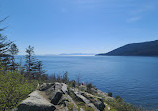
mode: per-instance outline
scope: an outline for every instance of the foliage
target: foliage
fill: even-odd
[[[76,78],[78,89],[80,85],[80,80],[81,78],[79,73]]]
[[[13,43],[9,41],[8,41],[6,36],[3,36],[1,33],[0,35],[0,57],[3,57],[7,55],[9,53],[7,53],[9,49],[11,44]]]
[[[9,50],[8,50],[12,56],[17,55],[19,51],[16,44],[14,43],[12,44],[11,45]]]
[[[91,92],[91,90],[92,86],[93,88],[92,83],[87,83],[86,88],[87,86],[87,92]]]
[[[43,65],[41,61],[37,60],[32,56],[34,53],[33,47],[29,46],[26,50],[27,55],[26,56],[26,62],[25,67],[21,66],[23,65],[21,64],[18,65],[15,61],[15,60],[14,56],[18,54],[19,51],[16,45],[12,42],[8,40],[6,36],[2,35],[1,32],[6,28],[0,28],[0,111],[3,111],[11,109],[18,105],[19,103],[20,102],[27,97],[27,95],[35,89],[37,88],[37,85],[39,81],[44,81],[48,79],[48,78],[43,69]],[[0,23],[3,22],[6,18],[2,20],[1,19]]]
[[[115,97],[118,102],[123,102],[124,101],[121,97],[117,95],[116,97]]]
[[[48,79],[46,74],[44,73],[47,71],[43,70],[43,66],[42,61],[40,61],[33,56],[34,54],[34,47],[31,47],[30,44],[26,50],[26,54],[27,52],[26,56],[26,60],[25,69],[26,69],[25,76],[26,77],[31,80],[33,79],[41,81],[44,81]]]
[[[108,92],[108,96],[112,97],[113,93],[112,95],[112,92]]]
[[[73,111],[74,107],[73,103],[70,103],[69,101],[68,105],[68,109],[69,111]]]
[[[115,99],[104,99],[104,100],[107,104],[111,106],[115,109],[119,111],[143,111],[142,108],[138,107],[136,107],[130,104],[123,101],[123,98],[122,101],[118,101],[119,98]]]
[[[34,47],[31,47],[29,44],[28,49],[27,47],[25,53],[26,51],[26,64],[25,64],[27,75],[30,76],[29,79],[34,79],[33,69],[35,60],[33,56],[34,52]]]
[[[0,110],[4,111],[5,110],[13,108],[18,105],[18,103],[22,101],[23,99],[27,97],[28,94],[34,90],[37,86],[37,82],[35,81],[29,81],[17,71],[5,71],[3,67],[1,65],[0,72]]]
[[[85,106],[84,110],[85,108],[85,111],[96,111],[94,109],[88,106]]]
[[[4,67],[6,71],[7,69],[8,71],[8,67],[10,63],[10,56],[7,54],[9,54],[8,51],[9,50],[12,43],[12,42],[9,41],[6,36],[5,36],[0,33],[0,61],[3,66],[6,66]],[[6,28],[0,28],[0,32],[4,30]],[[2,20],[0,20],[0,23],[6,20],[6,18]]]
[[[64,74],[62,75],[56,74],[58,75],[54,74],[49,77],[49,81],[52,82],[59,82],[68,83],[69,85],[70,82],[68,76],[68,72],[64,72]]]
[[[18,69],[18,65],[19,64],[15,63],[15,60],[14,56],[18,54],[19,51],[15,43],[11,44],[11,45],[9,50],[8,50],[11,56],[10,62],[10,66],[11,70],[15,70]]]
[[[65,83],[67,83],[69,81],[68,78],[68,72],[65,72],[63,75],[62,81]]]

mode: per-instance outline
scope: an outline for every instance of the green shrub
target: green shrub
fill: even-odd
[[[87,111],[96,111],[94,109],[88,106],[85,106],[84,110]]]
[[[105,99],[104,97],[104,102],[106,103],[118,111],[143,111],[141,107],[136,107],[130,104],[123,101],[121,101],[121,102],[116,99],[121,99],[119,98],[115,99],[117,100],[113,99],[108,98],[110,99]]]
[[[118,102],[123,102],[124,101],[121,97],[117,95],[115,98]]]
[[[1,65],[0,67],[0,111],[2,111],[14,108],[16,106],[25,98],[26,98],[28,94],[34,90],[37,86],[37,81],[27,81],[25,77],[20,74],[20,72],[16,71],[5,71]]]
[[[68,105],[68,109],[69,111],[73,111],[74,107],[73,103],[70,103],[69,101]]]
[[[112,92],[108,92],[108,96],[112,97]]]
[[[91,90],[92,86],[93,88],[92,83],[87,83],[86,88],[87,86],[87,92],[89,92],[90,94]]]

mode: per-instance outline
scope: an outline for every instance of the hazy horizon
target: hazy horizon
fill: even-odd
[[[55,54],[68,53],[102,53],[107,52],[124,45],[130,43],[135,43],[140,42],[158,40],[158,31],[157,33],[158,25],[158,13],[158,0],[144,0],[140,1],[136,0],[120,0],[122,1],[114,0],[59,0],[55,1],[55,0],[16,0],[12,1],[8,0],[0,0],[0,10],[1,15],[0,20],[8,16],[10,17],[0,26],[2,27],[9,26],[2,34],[7,35],[8,39],[15,42],[20,50],[20,55],[25,54],[25,48],[30,45],[35,47],[35,53],[38,55]]]

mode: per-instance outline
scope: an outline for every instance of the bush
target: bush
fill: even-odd
[[[108,96],[112,97],[112,92],[108,92]]]
[[[85,108],[85,111],[96,111],[94,109],[88,106],[85,106],[84,110]]]
[[[25,98],[26,98],[28,94],[34,90],[37,86],[37,81],[32,81],[28,82],[25,77],[20,74],[20,72],[16,71],[5,71],[3,67],[1,65],[0,67],[0,110],[2,111],[14,108],[16,106]]]
[[[123,102],[123,99],[121,97],[117,95],[115,98],[118,102]]]
[[[110,99],[110,98],[109,99],[104,99],[104,102],[106,102],[108,105],[110,105],[112,108],[116,109],[117,111],[144,111],[144,110],[142,110],[142,108],[141,107],[136,107],[130,104],[123,101],[121,101],[121,102],[117,100],[117,99],[119,99],[118,96],[116,100],[115,99]],[[146,110],[145,110],[146,111]]]
[[[73,111],[74,107],[73,103],[70,103],[69,101],[68,105],[68,109],[69,111]]]
[[[92,83],[88,83],[86,86],[87,88],[87,92],[89,92],[90,94],[91,90],[92,86],[93,88]]]

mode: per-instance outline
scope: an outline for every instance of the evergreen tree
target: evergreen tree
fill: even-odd
[[[16,63],[15,62],[15,57],[14,56],[18,54],[19,51],[16,45],[16,44],[13,43],[10,48],[9,51],[11,55],[11,63],[10,67],[11,65],[11,70],[14,70],[18,68],[17,66],[19,65]]]
[[[38,71],[39,75],[42,75],[47,71],[43,70],[43,65],[42,61],[40,61],[38,60],[36,64],[37,68],[37,73]]]
[[[63,75],[62,81],[65,83],[67,83],[69,81],[68,78],[68,72],[65,72]]]
[[[44,69],[43,71],[43,66],[42,61],[40,61],[37,59],[34,63],[33,71],[35,78],[35,79],[40,80],[44,79],[43,78],[43,74],[44,75],[46,71]],[[44,78],[45,78],[45,77],[44,76]]]
[[[25,63],[26,71],[26,75],[27,75],[29,79],[34,79],[34,73],[32,72],[34,72],[33,68],[34,68],[35,59],[33,55],[34,55],[34,47],[31,47],[30,44],[26,50],[26,54],[27,52],[26,57],[26,65]]]
[[[9,49],[11,44],[13,43],[9,41],[8,41],[6,36],[2,35],[1,32],[6,28],[0,28],[0,57],[3,57],[7,55],[8,53],[8,49]],[[1,24],[6,18],[2,20],[1,19],[0,24]]]
[[[1,32],[6,28],[0,28],[0,59],[1,64],[5,67],[6,70],[8,70],[8,67],[10,63],[9,49],[12,43],[12,41],[11,43],[8,39],[7,41],[7,37],[1,34]],[[1,19],[0,24],[6,19],[6,18],[2,20]]]
[[[40,61],[33,56],[34,54],[34,47],[29,46],[26,50],[27,55],[26,56],[26,64],[25,65],[26,69],[26,73],[29,79],[44,80],[48,79],[47,78],[47,75],[44,73],[47,71],[43,70],[43,66],[42,61]]]

